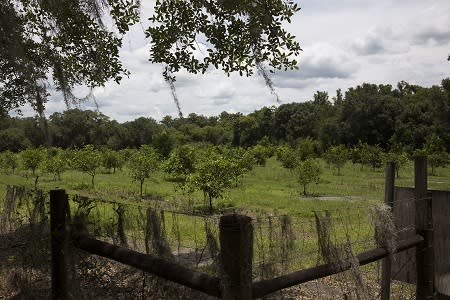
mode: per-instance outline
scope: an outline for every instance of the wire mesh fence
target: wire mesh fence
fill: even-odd
[[[395,222],[394,217],[390,209],[383,205],[377,206],[355,206],[350,209],[342,209],[315,211],[315,219],[306,219],[302,215],[280,216],[260,216],[254,220],[255,236],[254,249],[255,253],[253,270],[254,280],[268,279],[292,272],[313,267],[320,264],[327,263],[334,265],[339,270],[343,264],[350,262],[351,266],[350,270],[316,280],[276,293],[272,298],[281,299],[380,299],[381,260],[362,266],[355,260],[355,255],[374,248],[381,247],[395,251],[395,242],[399,237],[403,239],[414,232],[414,226],[408,223]],[[415,285],[408,284],[400,281],[392,280],[391,299],[410,299],[415,297]],[[414,261],[414,249],[410,255],[411,259],[397,262],[399,269],[410,269]],[[412,198],[399,202],[399,206],[411,205]],[[392,254],[392,258],[395,262],[397,254]]]
[[[150,253],[200,271],[215,275],[220,274],[219,216],[186,214],[181,212],[163,210],[157,204],[121,203],[75,195],[69,195],[72,223],[82,218],[90,234],[98,239],[143,253]],[[356,205],[352,208],[318,211],[314,212],[315,219],[301,215],[252,215],[253,235],[252,281],[268,279],[292,272],[331,262],[339,266],[340,260],[354,260],[355,254],[380,246],[376,238],[377,222],[385,224],[392,215],[377,220],[372,207]],[[45,192],[10,186],[0,186],[0,223],[0,259],[5,262],[0,270],[2,274],[1,293],[45,298],[49,296],[50,278],[50,235],[48,223],[49,195]],[[118,263],[74,249],[73,260],[72,281],[78,298],[119,299],[140,298],[163,299],[207,299],[207,296]],[[381,262],[377,261],[364,266],[354,264],[350,270],[309,282],[269,295],[266,299],[380,299]],[[415,286],[392,279],[391,286],[391,299],[415,299]],[[404,237],[414,231],[411,222],[398,222],[390,234],[395,237]],[[393,279],[404,270],[410,269],[415,253],[406,252],[410,258],[397,263],[401,266],[393,271]],[[398,210],[411,204],[412,198],[395,202]]]
[[[90,234],[99,239],[143,253],[148,253],[172,260],[190,267],[205,270],[207,266],[217,261],[219,247],[218,243],[219,221],[219,216],[197,215],[192,215],[180,212],[162,210],[156,206],[141,204],[128,204],[111,202],[100,199],[91,199],[75,195],[70,197],[70,205],[74,215],[83,215]]]
[[[49,277],[50,271],[50,233],[48,223],[48,212],[47,207],[48,201],[48,194],[42,191],[38,191],[28,190],[22,187],[12,186],[0,186],[0,193],[1,200],[0,210],[0,261],[2,262],[0,270],[0,286],[1,294],[7,294],[12,291],[24,299],[35,297],[44,297],[48,295],[44,289],[49,288],[44,284]]]
[[[219,248],[218,237],[219,231],[218,222],[219,218],[214,216],[191,215],[180,212],[161,210],[158,205],[134,203],[118,203],[100,199],[91,199],[75,195],[68,197],[73,216],[82,216],[90,234],[98,239],[143,253],[152,254],[202,272],[217,274]],[[124,289],[119,287],[111,290],[111,285],[116,280],[123,283],[128,281],[126,293],[131,293],[136,297],[150,297],[154,299],[207,299],[207,296],[143,272],[125,267],[113,262],[80,254],[78,270],[91,270],[91,281],[100,278],[110,284],[107,294],[111,294],[115,290],[120,295]],[[115,277],[122,272],[127,272],[126,280]],[[91,293],[91,297],[100,295]],[[107,291],[103,291],[103,296]]]

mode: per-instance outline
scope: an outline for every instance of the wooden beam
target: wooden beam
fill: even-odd
[[[259,281],[260,282],[253,283],[253,298],[259,298],[279,290],[313,280],[324,277],[336,274],[346,270],[350,269],[350,263],[341,270],[337,270],[328,264],[324,264],[312,268],[306,269],[277,277],[272,279]],[[383,248],[376,248],[357,255],[358,260],[360,265],[368,264],[385,257],[389,255],[389,252]],[[395,253],[400,252],[419,245],[425,240],[421,235],[416,235],[406,240],[398,241]]]
[[[423,246],[416,249],[416,254],[417,281],[416,286],[416,299],[419,300],[432,299],[434,292],[434,267],[433,232],[432,207],[432,200],[430,195],[427,195],[427,160],[425,156],[415,157],[414,167],[415,169],[415,217],[416,233],[422,235],[425,240]]]
[[[50,218],[51,240],[51,264],[52,270],[51,277],[52,299],[56,300],[65,299],[69,299],[68,266],[68,233],[66,227],[66,219],[68,208],[68,203],[65,190],[59,189],[59,190],[50,190]]]
[[[180,265],[149,254],[145,254],[104,242],[83,234],[77,236],[76,233],[73,237],[74,245],[79,248],[90,253],[104,257],[133,267],[171,281],[202,292],[212,296],[219,297],[221,296],[220,282],[219,278],[211,276],[207,274],[196,271]]]

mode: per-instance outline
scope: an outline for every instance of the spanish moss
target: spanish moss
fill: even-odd
[[[172,98],[177,108],[179,116],[179,118],[183,118],[183,113],[182,113],[180,104],[179,99],[176,93],[175,80],[175,76],[174,76],[169,72],[168,74],[164,73],[164,76],[163,74],[165,80],[169,86],[171,93]]]
[[[262,63],[260,61],[256,63],[256,67],[259,75],[264,79],[266,85],[269,89],[270,91],[276,98],[277,103],[281,103],[281,101],[278,94],[275,89],[272,79],[270,78],[266,68],[265,67]]]

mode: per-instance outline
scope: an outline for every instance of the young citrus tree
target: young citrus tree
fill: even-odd
[[[373,169],[380,168],[382,164],[385,159],[385,155],[382,148],[378,145],[368,145],[367,143],[359,141],[357,145],[352,149],[351,153],[352,163],[361,163],[361,168],[366,165],[372,167]]]
[[[65,155],[63,150],[58,148],[56,148],[49,151],[47,151],[47,154],[44,160],[42,165],[44,170],[49,173],[53,174],[54,178],[54,180],[61,180],[61,173],[65,171],[67,167],[67,159]]]
[[[431,168],[431,175],[435,175],[435,171],[437,167],[445,167],[448,163],[449,160],[448,155],[445,150],[444,142],[437,134],[433,134],[427,138],[423,147],[423,152],[427,155],[427,159],[429,164]]]
[[[265,166],[266,162],[267,159],[270,158],[271,154],[271,152],[270,148],[267,147],[260,144],[258,144],[254,146],[250,150],[253,155],[255,159],[257,164],[260,166]]]
[[[344,145],[339,145],[337,146],[333,146],[328,149],[324,156],[325,161],[330,165],[337,169],[337,175],[340,176],[341,174],[340,169],[344,166],[348,159],[349,155],[349,153],[347,149]]]
[[[195,171],[195,167],[196,159],[195,149],[191,146],[187,145],[183,145],[176,148],[171,152],[168,158],[163,165],[163,170],[175,181],[177,181],[183,184],[186,182],[186,178]]]
[[[300,160],[294,149],[287,145],[282,145],[277,148],[276,155],[277,160],[281,163],[284,168],[291,169],[291,170],[295,168]]]
[[[233,147],[235,148],[231,148],[229,152],[224,155],[225,158],[229,159],[238,165],[239,168],[236,171],[238,176],[242,175],[247,172],[251,171],[258,162],[254,152],[252,148],[246,148],[248,149],[238,147],[238,148]]]
[[[142,145],[140,149],[131,154],[131,157],[129,158],[128,165],[129,171],[133,181],[136,181],[140,183],[140,196],[142,199],[143,193],[143,186],[145,179],[149,178],[159,167],[160,158],[154,149],[146,145]]]
[[[14,153],[8,150],[3,152],[2,151],[0,158],[0,164],[1,168],[7,169],[11,169],[13,175],[19,164],[18,162],[17,155]]]
[[[396,176],[397,178],[401,177],[399,175],[399,170],[408,163],[409,159],[407,153],[403,151],[396,152],[390,151],[392,152],[387,153],[385,158],[386,162],[392,162],[394,163]]]
[[[96,174],[97,169],[101,166],[101,153],[95,149],[93,145],[87,145],[82,148],[75,150],[72,157],[72,165],[78,170],[87,174],[91,176],[91,183],[94,188],[94,181]]]
[[[310,137],[300,139],[297,143],[296,152],[300,161],[304,161],[308,159],[316,156],[316,150],[319,146],[317,141],[316,141]]]
[[[23,167],[26,170],[31,170],[34,177],[36,170],[37,170],[43,161],[45,156],[45,152],[44,149],[40,148],[29,148],[27,149],[22,151],[20,154],[21,159]]]
[[[119,168],[123,165],[123,161],[121,158],[120,154],[116,151],[109,149],[105,149],[102,153],[102,163],[103,167],[107,169],[109,173],[112,168],[113,170],[114,175],[115,173],[117,168]]]
[[[300,184],[303,188],[303,195],[307,196],[306,187],[311,183],[319,183],[320,179],[321,170],[320,167],[315,160],[309,158],[304,161],[300,163],[296,169],[297,179]]]
[[[193,191],[198,190],[203,192],[205,201],[209,201],[209,207],[210,213],[214,212],[212,203],[213,199],[221,198],[226,190],[235,185],[238,180],[240,174],[237,170],[240,166],[231,160],[225,158],[221,155],[212,151],[206,151],[210,153],[205,153],[199,161],[196,167],[196,171],[188,177],[186,184],[187,186],[187,190]]]

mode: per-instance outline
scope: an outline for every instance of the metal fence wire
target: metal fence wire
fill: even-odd
[[[268,279],[299,270],[308,268],[325,263],[329,263],[339,268],[341,264],[351,261],[351,270],[309,282],[276,293],[270,298],[279,299],[380,299],[381,260],[361,267],[355,259],[355,255],[364,251],[381,246],[376,233],[381,231],[380,225],[391,223],[390,232],[384,234],[384,239],[394,239],[411,230],[410,226],[397,227],[393,223],[393,214],[383,206],[376,208],[372,206],[356,206],[349,209],[342,209],[315,211],[315,219],[306,218],[301,215],[261,216],[254,219],[254,229],[255,233],[253,275],[255,280]],[[392,281],[392,287],[391,291],[392,299],[409,299],[415,296],[415,289],[410,285],[397,281]]]
[[[44,297],[48,295],[47,284],[50,272],[50,232],[48,224],[48,194],[42,191],[29,190],[23,187],[0,185],[1,200],[0,211],[0,261],[2,262],[0,270],[0,296],[7,298],[12,295],[26,299]]]
[[[333,263],[338,268],[342,261],[350,261],[352,267],[347,271],[292,287],[265,297],[267,299],[380,299],[380,284],[381,265],[380,261],[361,266],[355,261],[355,254],[380,246],[378,235],[382,229],[379,225],[388,223],[393,215],[377,216],[372,206],[355,206],[350,209],[315,211],[313,218],[300,215],[252,215],[253,235],[253,251],[252,274],[253,281],[268,279],[325,263]],[[220,274],[219,216],[186,214],[181,212],[163,210],[156,205],[137,203],[114,202],[75,195],[70,195],[69,200],[72,222],[83,221],[91,235],[98,239],[143,253],[149,253],[200,271],[215,275]],[[0,295],[44,298],[50,295],[50,267],[49,196],[46,192],[20,187],[1,185],[0,190],[0,248],[1,271]],[[159,299],[210,299],[207,296],[116,262],[73,249],[71,278],[77,298],[120,299],[140,298]],[[391,299],[415,299],[415,289],[413,285],[391,280]],[[384,242],[393,237],[403,236],[412,229],[410,224],[398,224],[385,233]],[[401,262],[406,269],[413,262],[412,258]],[[396,203],[398,205],[410,205],[413,198]],[[393,278],[403,270],[394,270]]]

